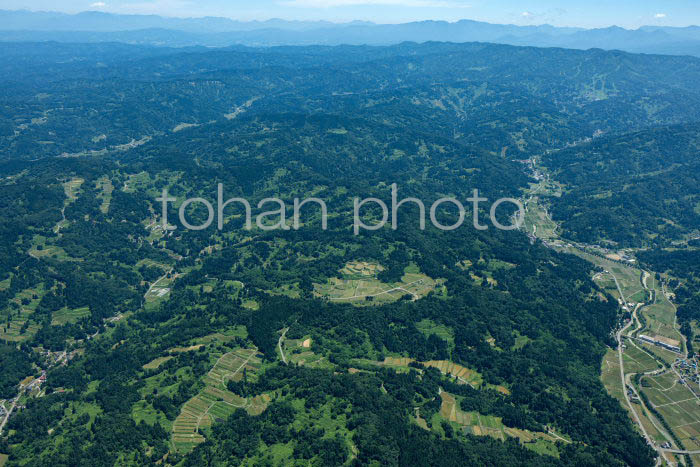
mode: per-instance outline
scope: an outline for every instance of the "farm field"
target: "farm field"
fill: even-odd
[[[676,327],[676,311],[675,307],[668,299],[664,293],[663,289],[653,276],[648,279],[650,287],[655,291],[654,296],[654,303],[641,309],[641,312],[647,320],[647,329],[651,335],[656,335],[666,337],[681,342],[683,341],[683,337]]]
[[[623,388],[620,376],[620,369],[617,351],[609,348],[605,355],[602,363],[601,374],[602,381],[609,394],[617,399],[623,407],[627,407],[627,406],[624,396],[624,388]]]
[[[648,353],[644,351],[644,347],[640,346],[637,342],[629,339],[624,341],[626,347],[623,353],[624,364],[626,373],[642,373],[652,371],[660,368],[661,365]],[[618,372],[618,380],[619,378],[619,370]]]
[[[476,388],[480,387],[483,382],[482,376],[477,372],[463,366],[447,360],[433,360],[429,361],[421,362],[424,366],[438,369],[442,373],[457,379],[460,384],[468,384]],[[394,357],[388,356],[384,361],[379,363],[380,365],[407,369],[410,363],[414,362],[414,360],[406,357]],[[502,392],[508,391],[506,388],[498,387],[494,388]]]
[[[556,231],[558,227],[556,223],[551,220],[546,210],[542,205],[538,196],[533,196],[526,205],[524,223],[522,228],[527,232],[545,240],[553,239],[558,237]]]
[[[661,375],[643,377],[643,390],[650,402],[666,421],[687,449],[692,450],[700,449],[700,399],[687,387],[679,382],[677,377],[672,371]]]
[[[105,176],[99,179],[97,183],[97,189],[101,190],[100,197],[102,201],[100,208],[100,211],[105,214],[109,212],[110,203],[111,203],[112,194],[114,190],[114,186],[109,178]]]
[[[62,325],[68,323],[74,323],[83,318],[90,316],[90,311],[88,307],[82,307],[84,308],[72,309],[64,308],[60,310],[56,311],[52,314],[52,325]]]
[[[170,356],[165,356],[163,357],[159,357],[144,365],[143,368],[148,370],[157,369],[161,365],[174,357]]]
[[[567,252],[574,254],[613,274],[616,278],[627,302],[637,303],[643,300],[646,295],[641,282],[642,271],[640,269],[618,263],[609,259],[588,253],[576,248],[566,248]],[[613,296],[618,299],[621,298],[614,281],[609,274],[596,275],[596,282]],[[632,300],[633,297],[639,301]]]
[[[176,275],[169,276],[162,276],[152,283],[145,295],[146,303],[153,303],[158,302],[167,297],[171,290],[172,284],[177,279]],[[161,267],[163,265],[153,264]]]
[[[315,284],[315,294],[332,301],[353,303],[357,305],[368,304],[378,304],[392,302],[397,300],[404,296],[410,296],[412,300],[418,300],[437,288],[440,282],[435,280],[420,272],[418,268],[414,266],[407,267],[401,282],[388,284],[381,282],[376,275],[384,269],[381,265],[358,261],[349,263],[340,270],[341,277],[331,278],[324,284]]]
[[[66,195],[69,201],[73,201],[77,199],[77,195],[81,187],[85,180],[81,178],[72,178],[71,180],[67,181],[63,184]]]
[[[305,366],[313,368],[325,368],[330,369],[335,367],[324,356],[316,354],[311,350],[312,340],[310,337],[305,337],[300,339],[285,339],[282,347],[288,362],[301,366]]]
[[[0,316],[0,339],[6,340],[12,342],[22,342],[32,337],[39,330],[39,325],[31,321],[31,316],[34,312],[44,292],[43,287],[38,287],[24,290],[17,294],[11,301],[14,305],[3,310]]]
[[[251,374],[252,378],[261,365],[261,361],[257,351],[253,349],[239,349],[225,354],[218,359],[211,370],[203,377],[204,389],[184,404],[179,415],[173,423],[172,440],[173,448],[179,452],[186,452],[205,441],[204,432],[214,423],[223,421],[237,409],[245,409],[250,415],[256,415],[263,412],[270,400],[269,395],[263,395],[245,398],[226,390],[226,384],[229,380],[239,381]]]
[[[570,246],[563,249],[584,259],[607,271],[595,274],[594,281],[608,293],[617,299],[632,304],[644,303],[652,297],[654,302],[638,309],[638,319],[624,337],[623,363],[628,381],[636,374],[655,372],[660,373],[642,376],[643,385],[635,385],[638,392],[643,393],[668,427],[681,442],[684,448],[690,450],[700,450],[700,400],[689,388],[678,381],[678,376],[674,371],[666,369],[659,363],[659,359],[669,366],[674,364],[681,355],[661,347],[638,340],[639,335],[659,336],[675,340],[684,348],[683,338],[677,327],[675,306],[670,302],[654,274],[647,274],[643,284],[644,274],[641,269],[619,263],[617,255],[599,256]],[[616,398],[627,411],[637,430],[641,432],[624,396],[625,388],[620,379],[620,367],[617,350],[609,349],[604,357],[601,368],[601,379],[609,394]],[[638,399],[632,398],[632,406],[646,432],[658,446],[673,440],[661,429],[663,422],[642,405]],[[663,456],[668,462],[677,463],[679,457],[666,452]],[[631,337],[632,331],[639,323],[640,327]]]
[[[537,445],[539,452],[556,456],[558,452],[554,445],[557,441],[570,442],[570,441],[557,435],[512,428],[504,426],[500,417],[483,415],[477,412],[464,412],[459,407],[458,397],[443,391],[440,393],[441,401],[439,417],[460,427],[468,434],[479,436],[489,436],[504,441],[508,438],[516,438],[527,447],[533,449]]]

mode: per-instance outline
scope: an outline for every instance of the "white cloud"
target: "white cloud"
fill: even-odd
[[[90,4],[91,9],[92,8],[103,8],[107,6],[108,5],[104,2],[103,2],[99,1],[101,2],[97,2]]]
[[[278,3],[287,6],[309,8],[327,8],[353,6],[370,6],[374,5],[391,6],[416,7],[449,8],[470,8],[471,5],[456,1],[446,0],[283,0]]]
[[[657,19],[667,18],[667,14],[663,13],[657,13],[653,16]]]
[[[534,14],[528,11],[525,11],[521,13],[521,16],[524,17],[532,17],[533,15]]]

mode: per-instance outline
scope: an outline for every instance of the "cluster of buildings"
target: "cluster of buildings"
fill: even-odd
[[[39,352],[46,358],[49,365],[51,367],[59,365],[64,366],[78,353],[78,350],[74,350],[71,352],[61,351],[53,352],[49,350],[40,349]]]
[[[677,353],[681,353],[680,342],[676,340],[660,336],[656,336],[652,337],[645,335],[640,335],[639,339],[643,341],[666,349]]]
[[[687,384],[688,380],[695,383],[700,383],[700,377],[698,374],[697,362],[692,359],[688,360],[684,359],[677,359],[674,365],[678,370],[681,376],[679,382],[682,384]]]
[[[632,388],[628,385],[626,387],[627,395],[631,403],[640,404],[640,402],[639,398]]]

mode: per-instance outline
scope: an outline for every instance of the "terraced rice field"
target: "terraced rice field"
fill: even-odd
[[[113,184],[109,178],[105,176],[97,181],[97,188],[101,190],[100,197],[102,201],[100,208],[102,213],[108,213],[114,188]]]
[[[0,313],[0,339],[6,340],[12,342],[22,342],[32,337],[38,330],[40,326],[32,321],[22,333],[22,328],[32,315],[44,293],[43,287],[39,287],[34,289],[27,289],[20,292],[11,300],[19,306],[18,310],[7,308]],[[23,300],[28,300],[30,304],[22,305]],[[9,314],[9,326],[7,320],[8,313]]]
[[[144,365],[143,368],[149,370],[153,369],[157,369],[161,365],[174,357],[170,356],[166,356],[164,357],[159,357]]]
[[[449,361],[428,361],[423,364],[429,367],[433,367],[439,369],[443,374],[447,374],[459,380],[459,382],[469,384],[474,387],[477,387],[481,385],[482,381],[481,375],[475,371]]]
[[[465,384],[469,384],[474,387],[479,387],[483,382],[481,375],[475,371],[447,360],[439,361],[432,360],[421,363],[426,366],[436,368],[442,373],[457,378],[459,383]],[[409,367],[407,366],[415,360],[405,357],[386,357],[383,363],[384,366],[403,367]],[[508,390],[503,388],[502,392]]]
[[[379,265],[361,262],[359,263],[348,263],[340,272],[342,276],[329,279],[325,284],[315,284],[315,292],[317,296],[324,297],[332,301],[345,302],[357,304],[393,302],[407,295],[416,300],[423,297],[436,288],[439,282],[423,274],[414,266],[409,266],[401,281],[396,283],[383,283],[375,276],[384,269]]]
[[[346,266],[341,270],[341,274],[345,276],[355,276],[366,277],[373,276],[385,269],[379,264],[360,261],[354,261],[346,264]]]
[[[261,360],[256,355],[258,351],[245,349],[228,353],[222,356],[216,363],[205,378],[206,383],[215,385],[220,383],[225,385],[229,379],[236,381],[242,380],[243,374],[243,370],[255,372],[260,366]]]
[[[490,436],[500,440],[504,440],[508,437],[518,438],[522,442],[531,442],[534,440],[541,440],[553,443],[558,440],[550,434],[505,427],[499,417],[484,415],[477,412],[465,412],[460,409],[457,400],[453,395],[443,391],[439,394],[442,400],[440,412],[440,416],[446,420],[457,424],[463,426],[466,432],[478,436]]]
[[[240,381],[244,373],[253,374],[260,368],[261,362],[258,351],[249,349],[239,349],[222,356],[204,378],[205,388],[197,395],[185,403],[173,425],[172,440],[174,449],[181,452],[187,452],[206,440],[201,431],[215,423],[223,421],[237,409],[245,409],[250,415],[257,415],[263,412],[270,400],[269,395],[262,395],[250,398],[243,398],[227,390],[225,385],[229,380]]]
[[[69,181],[63,183],[64,191],[67,198],[72,201],[77,199],[77,195],[81,187],[85,180],[81,178],[74,178]]]

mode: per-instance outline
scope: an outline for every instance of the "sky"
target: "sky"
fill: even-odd
[[[589,28],[617,25],[628,28],[636,28],[642,25],[658,25],[677,26],[700,25],[700,0],[584,0],[540,0],[536,1],[518,0],[232,0],[0,0],[0,9],[25,9],[74,13],[82,11],[95,10],[115,13],[148,14],[182,17],[219,16],[242,20],[279,18],[294,20],[326,20],[340,22],[363,20],[381,23],[395,23],[424,20],[439,20],[456,21],[462,19],[470,19],[494,23],[527,25],[548,23],[557,26],[573,26]]]

